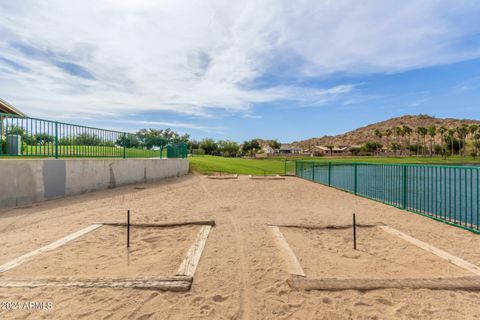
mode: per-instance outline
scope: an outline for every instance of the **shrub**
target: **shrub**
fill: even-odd
[[[350,150],[351,154],[355,156],[356,156],[361,152],[361,148],[357,147],[351,147]]]

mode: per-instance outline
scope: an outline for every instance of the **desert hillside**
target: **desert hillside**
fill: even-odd
[[[377,128],[383,132],[387,129],[391,129],[404,125],[408,126],[414,130],[418,127],[428,127],[434,125],[438,127],[454,128],[464,124],[480,124],[480,120],[446,118],[437,118],[427,115],[408,115],[400,117],[393,118],[356,129],[346,133],[334,136],[326,136],[299,141],[295,141],[291,143],[292,145],[306,149],[312,146],[320,146],[333,145],[338,147],[343,146],[359,145],[365,142],[379,140],[375,136],[374,132]],[[413,137],[417,136],[413,131],[412,136]]]

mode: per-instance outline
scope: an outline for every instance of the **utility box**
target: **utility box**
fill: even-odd
[[[8,135],[7,138],[7,154],[10,155],[21,155],[22,153],[22,140],[20,135]]]

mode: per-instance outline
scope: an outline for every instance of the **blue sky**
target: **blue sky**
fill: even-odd
[[[240,141],[257,137],[278,139],[284,142],[340,133],[395,116],[424,113],[440,117],[480,118],[480,3],[476,1],[315,1],[247,0],[236,3],[221,1],[189,1],[111,0],[75,2],[55,0],[48,1],[0,0],[0,96],[31,116],[120,130],[134,131],[146,127],[161,128],[170,127],[199,139],[207,137]]]

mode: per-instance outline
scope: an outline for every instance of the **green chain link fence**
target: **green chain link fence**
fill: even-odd
[[[448,166],[388,164],[348,163],[321,162],[299,160],[295,161],[295,176],[319,183],[345,191],[435,219],[442,222],[460,227],[476,233],[480,233],[480,167],[456,166]]]
[[[161,139],[149,149],[142,148],[137,136],[130,133],[83,126],[35,118],[24,117],[8,114],[0,113],[0,135],[1,141],[0,156],[31,157],[44,157],[63,158],[67,157],[136,158],[160,158],[164,157],[171,158],[187,158],[187,143],[168,143]]]

